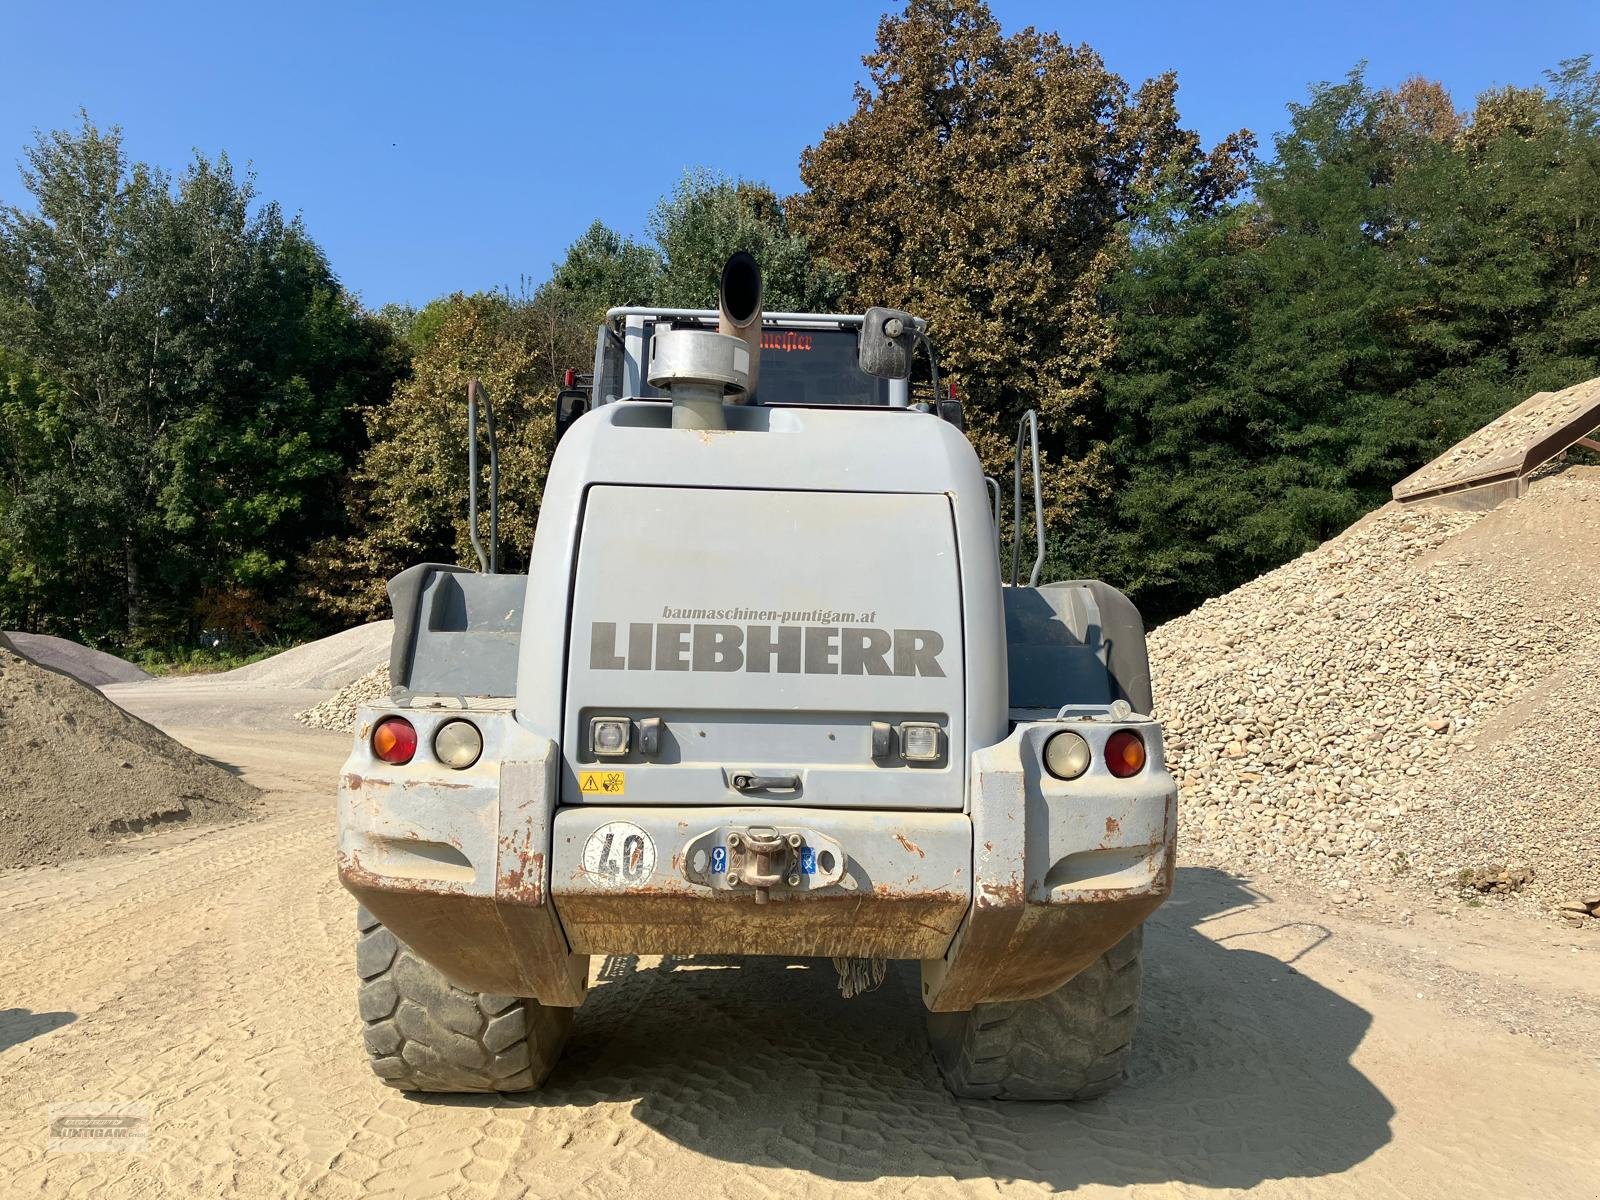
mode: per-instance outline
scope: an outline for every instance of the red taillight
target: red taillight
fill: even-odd
[[[417,748],[417,734],[412,724],[402,717],[390,716],[380,720],[374,728],[371,737],[372,750],[380,760],[393,765],[402,765],[410,762]]]
[[[1117,778],[1127,778],[1136,775],[1144,768],[1146,761],[1146,750],[1143,742],[1137,733],[1129,730],[1119,730],[1108,737],[1105,748],[1105,756],[1108,770]]]
[[[564,371],[563,382],[564,387],[570,389],[575,386],[576,378],[576,372],[573,368],[568,368]]]

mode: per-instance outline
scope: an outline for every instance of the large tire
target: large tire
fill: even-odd
[[[1011,1100],[1085,1100],[1104,1095],[1122,1083],[1136,1025],[1141,976],[1142,927],[1133,931],[1078,975],[1054,992],[1032,1000],[983,1004],[966,1013],[929,1013],[929,1036],[948,1090],[963,1098]]]
[[[357,967],[360,981],[358,1001],[371,1068],[384,1083],[405,1092],[524,1092],[540,1086],[556,1063],[571,1027],[572,1009],[545,1006],[532,999],[481,993],[459,988],[397,938],[363,907],[358,910]]]

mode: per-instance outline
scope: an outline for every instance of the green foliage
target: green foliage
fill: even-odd
[[[540,292],[554,298],[559,297],[564,306],[591,326],[598,325],[609,307],[647,304],[658,290],[662,266],[660,258],[653,249],[627,238],[597,220],[568,249],[564,260],[554,268],[551,278]]]
[[[843,292],[844,276],[813,258],[807,238],[793,228],[783,205],[767,186],[742,180],[733,181],[701,170],[687,173],[659,204],[650,218],[650,230],[662,254],[662,267],[653,291],[653,303],[665,307],[716,308],[722,268],[732,253],[742,250],[752,254],[763,269],[763,307],[774,312],[834,312]]]
[[[1537,88],[1487,93],[1470,114],[1457,114],[1439,85],[1413,80],[1395,90],[1372,90],[1358,70],[1342,83],[1316,87],[1277,141],[1275,159],[1256,169],[1253,200],[1213,214],[1163,194],[1134,217],[1131,253],[1102,293],[1116,319],[1117,351],[1101,382],[1116,487],[1110,505],[1080,512],[1053,549],[1069,570],[1098,573],[1127,588],[1156,619],[1182,611],[1318,544],[1387,498],[1392,483],[1536,390],[1559,389],[1600,372],[1600,315],[1593,281],[1600,263],[1600,144],[1594,109],[1596,79],[1584,61],[1565,64],[1551,93]]]
[[[304,597],[318,612],[343,623],[386,615],[385,581],[417,561],[432,561],[475,565],[467,520],[467,388],[473,378],[483,381],[494,407],[500,458],[500,560],[503,571],[525,570],[553,439],[552,348],[547,310],[538,303],[483,293],[436,300],[438,321],[388,403],[372,407],[367,414],[368,445],[345,489],[344,502],[350,512],[352,532],[320,541],[310,557]],[[488,467],[485,449],[479,495],[485,500],[480,535],[487,545]]]
[[[158,676],[181,676],[218,673],[233,670],[281,653],[298,643],[286,640],[275,640],[241,649],[232,645],[195,645],[189,642],[143,646],[131,653],[130,661],[148,673]]]
[[[28,151],[23,180],[35,207],[0,209],[0,339],[15,382],[6,401],[6,425],[40,439],[27,450],[8,452],[0,505],[9,555],[0,620],[126,643],[182,639],[248,594],[256,626],[289,589],[294,559],[327,523],[338,477],[360,435],[358,406],[386,392],[399,366],[386,329],[357,310],[300,224],[256,198],[251,178],[237,179],[226,157],[196,160],[177,180],[125,158],[118,130],[100,131],[85,116],[80,130],[42,135]]]
[[[1126,217],[1162,187],[1196,211],[1209,211],[1239,184],[1250,135],[1238,133],[1209,153],[1177,121],[1175,77],[1168,73],[1133,89],[1091,50],[1030,29],[1007,36],[981,0],[911,0],[902,13],[882,18],[853,114],[803,154],[800,174],[810,190],[793,202],[798,223],[827,261],[848,274],[851,305],[891,304],[928,318],[946,372],[960,381],[971,435],[991,473],[1010,473],[1012,433],[1023,409],[1038,410],[1045,454],[1047,508],[1052,523],[1060,523],[1073,508],[1104,496],[1108,475],[1104,437],[1093,425],[1097,380],[1115,345],[1100,293],[1120,253]]]
[[[232,634],[231,648],[200,652],[202,666],[317,627],[383,614],[385,579],[419,559],[467,563],[465,389],[481,377],[495,403],[502,459],[502,563],[523,568],[552,447],[551,398],[564,369],[590,367],[597,323],[612,305],[712,307],[725,258],[746,249],[763,265],[768,310],[833,310],[888,303],[929,317],[946,374],[960,382],[973,440],[991,472],[1008,476],[1016,417],[1033,407],[1042,419],[1052,575],[1098,575],[1128,589],[1153,620],[1178,613],[1316,545],[1386,498],[1393,482],[1525,396],[1600,373],[1600,78],[1586,57],[1561,64],[1542,87],[1496,88],[1463,113],[1440,85],[1421,79],[1374,89],[1361,72],[1312,89],[1262,162],[1244,131],[1207,150],[1179,122],[1171,73],[1132,88],[1089,49],[1031,29],[1007,35],[981,0],[915,0],[881,21],[853,113],[803,154],[804,194],[782,199],[763,184],[692,170],[648,214],[646,242],[593,223],[539,286],[363,312],[342,289],[315,242],[221,158],[198,158],[176,179],[126,158],[118,130],[83,126],[42,136],[26,152],[27,207],[0,207],[0,624],[145,647],[152,663],[189,665],[200,628]]]

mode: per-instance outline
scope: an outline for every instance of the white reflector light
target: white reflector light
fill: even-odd
[[[464,769],[473,765],[482,753],[483,743],[481,734],[477,728],[467,720],[449,720],[439,727],[434,738],[434,752],[439,761],[455,769]]]
[[[598,757],[620,757],[628,754],[632,723],[628,717],[592,717],[590,724],[590,751]]]
[[[1046,769],[1055,777],[1064,780],[1079,778],[1088,768],[1091,760],[1090,746],[1082,736],[1072,731],[1062,731],[1052,735],[1045,743],[1043,756]]]
[[[938,760],[941,755],[941,731],[938,725],[929,723],[902,723],[899,728],[902,757],[909,762],[924,762]]]

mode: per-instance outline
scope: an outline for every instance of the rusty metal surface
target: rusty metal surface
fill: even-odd
[[[1394,500],[1412,501],[1522,477],[1600,427],[1600,378],[1590,379],[1557,392],[1538,392],[1463,440],[1393,487]]]
[[[1159,726],[1147,721],[1132,723],[1147,743],[1148,766],[1140,776],[1122,781],[1105,773],[1101,748],[1115,725],[1076,721],[1071,726],[1095,747],[1095,767],[1075,781],[1054,780],[1040,769],[1043,743],[1061,724],[1021,725],[1008,740],[974,755],[973,787],[974,855],[972,907],[946,955],[923,962],[923,999],[932,1011],[965,1011],[980,1003],[1034,998],[1061,986],[1142,921],[1170,894],[1176,832],[1176,785],[1165,769]]]
[[[419,751],[411,763],[395,767],[374,758],[366,736],[380,709],[362,710],[355,745],[341,775],[338,806],[340,880],[393,932],[457,983],[481,990],[536,997],[546,1004],[574,1006],[581,1002],[586,984],[587,957],[572,954],[549,902],[547,854],[558,756],[551,742],[522,730],[508,710],[405,709],[418,731]],[[430,759],[431,733],[443,720],[470,717],[484,736],[484,752],[472,768],[456,771]]]
[[[919,958],[942,955],[970,902],[971,825],[964,814],[744,807],[714,810],[575,806],[557,812],[552,857],[552,889],[557,910],[572,945],[581,952],[738,953]],[[841,865],[820,864],[816,875],[771,886],[769,903],[757,903],[755,890],[708,879],[708,864],[685,863],[694,849],[726,843],[730,832],[766,827],[844,856]],[[635,878],[599,869],[601,838],[624,827],[649,843]]]
[[[1170,892],[1176,791],[1165,770],[1159,728],[1150,720],[1070,722],[1097,749],[1097,767],[1073,782],[1056,781],[1040,771],[1043,740],[1063,723],[1032,723],[974,757],[972,814],[752,807],[555,806],[560,761],[555,747],[500,712],[483,715],[487,758],[505,759],[452,777],[422,763],[396,769],[374,761],[361,738],[340,782],[340,869],[344,884],[417,951],[462,985],[573,1006],[582,1000],[589,953],[705,953],[923,959],[926,1002],[937,1011],[1038,995],[1056,988],[1145,918]],[[829,850],[846,861],[814,875],[771,882],[769,903],[756,903],[754,889],[708,878],[709,865],[689,862],[693,849],[733,845],[732,833],[769,828],[789,846]],[[1150,766],[1132,781],[1110,778],[1099,749],[1114,729],[1132,725],[1145,737]],[[426,743],[428,716],[414,714]]]
[[[839,894],[780,899],[759,906],[751,896],[734,897],[686,896],[652,892],[618,897],[590,893],[559,899],[560,916],[576,949],[584,953],[644,953],[778,955],[805,957],[877,957],[893,959],[918,959],[942,954],[966,910],[965,895]]]

